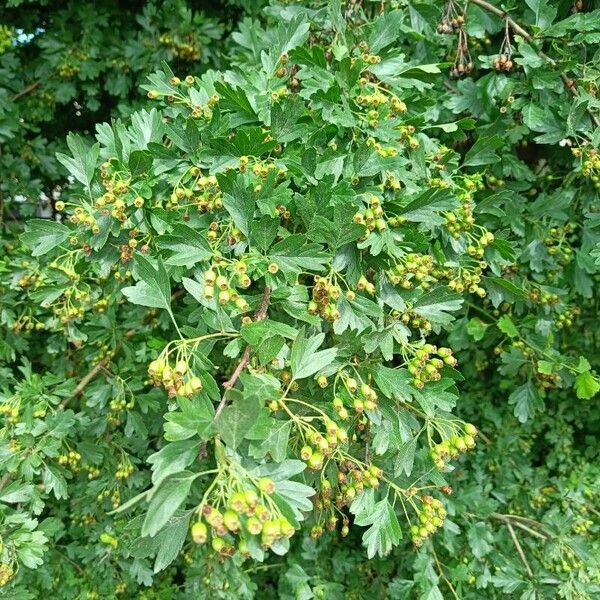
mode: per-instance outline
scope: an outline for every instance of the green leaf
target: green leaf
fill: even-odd
[[[199,232],[184,224],[180,223],[174,225],[173,230],[170,234],[159,236],[157,239],[158,246],[170,252],[170,256],[166,260],[166,265],[183,266],[190,268],[199,262],[207,261],[212,258],[213,253],[205,238]]]
[[[412,473],[416,449],[417,438],[412,438],[412,439],[404,443],[398,450],[394,463],[394,475],[398,477],[403,471],[407,477]]]
[[[194,461],[198,454],[199,441],[195,440],[187,440],[167,444],[159,451],[149,456],[147,462],[152,465],[152,481],[155,486],[160,484],[164,478],[184,470]]]
[[[253,394],[247,396],[243,394],[238,390],[227,390],[226,396],[230,400],[230,404],[224,408],[215,421],[216,428],[225,443],[232,449],[237,448],[248,432],[256,421],[259,415],[260,409],[263,404],[263,399]]]
[[[268,453],[274,462],[281,462],[286,458],[290,432],[292,427],[292,421],[279,421],[269,418],[270,426],[265,438],[257,443],[253,443],[250,448],[250,455],[256,459],[264,458]]]
[[[295,234],[287,237],[276,244],[272,247],[269,253],[269,258],[279,266],[283,270],[295,274],[305,271],[315,271],[319,272],[324,270],[324,265],[329,261],[329,256],[324,252],[319,244],[311,243],[306,243],[306,239],[305,235]]]
[[[135,286],[130,286],[122,289],[122,292],[130,302],[144,306],[166,309],[171,315],[171,308],[170,297],[171,297],[169,277],[159,257],[157,270],[152,265],[147,259],[140,254],[136,254],[135,258],[138,274],[141,279]]]
[[[307,339],[305,336],[304,329],[301,328],[292,347],[290,358],[290,365],[294,379],[302,379],[310,376],[321,370],[330,364],[335,359],[337,352],[337,348],[330,348],[319,351],[316,350],[323,342],[325,337],[322,333]]]
[[[142,526],[141,535],[146,536],[154,537],[169,520],[175,512],[185,501],[189,493],[192,483],[199,475],[183,470],[180,474],[174,475],[163,481],[156,491],[152,494],[145,519]]]
[[[504,139],[500,136],[492,136],[490,137],[482,137],[477,140],[466,154],[463,163],[464,166],[478,166],[495,163],[500,159],[495,152],[497,150],[504,145]]]
[[[510,405],[514,405],[514,414],[522,424],[530,418],[539,410],[543,407],[543,403],[540,397],[537,389],[533,383],[530,381],[520,386],[511,393],[508,400]]]
[[[265,339],[274,336],[281,336],[288,339],[295,339],[298,333],[298,330],[284,323],[277,322],[269,319],[253,322],[242,326],[240,332],[244,340],[253,346],[257,346]]]
[[[454,316],[448,313],[459,311],[465,299],[458,294],[448,291],[444,288],[439,287],[423,295],[414,303],[413,308],[414,312],[423,317],[429,319],[432,323],[447,324],[454,320]]]
[[[485,335],[488,325],[484,323],[481,319],[477,318],[473,318],[468,321],[467,327],[467,331],[471,337],[473,337],[474,341],[481,341]]]
[[[154,160],[152,154],[146,150],[133,150],[129,156],[128,166],[132,176],[137,177],[142,175],[149,174]]]
[[[399,10],[395,10],[380,15],[375,19],[372,30],[367,39],[369,50],[372,54],[376,54],[382,49],[394,42],[402,32],[402,23],[404,19],[404,12]]]
[[[542,30],[550,26],[557,14],[557,8],[548,5],[548,0],[524,0],[527,5],[533,12],[535,16],[535,25]]]
[[[32,256],[36,257],[47,253],[64,242],[69,237],[70,229],[61,223],[52,220],[44,219],[30,219],[27,223],[25,231],[19,238],[32,250]]]
[[[600,381],[598,377],[590,371],[586,371],[581,373],[576,377],[574,386],[578,399],[590,399],[596,395],[600,390]]]
[[[402,532],[397,518],[392,506],[386,497],[375,504],[371,510],[362,512],[356,515],[354,523],[359,526],[370,526],[363,536],[363,543],[367,549],[367,555],[369,559],[373,558],[376,554],[383,557],[391,551],[392,547],[398,544],[402,538]]]
[[[71,133],[67,134],[67,144],[73,156],[71,157],[61,153],[56,154],[57,160],[64,166],[74,178],[85,186],[91,194],[91,183],[93,179],[99,154],[99,144],[88,145],[81,136]]]
[[[181,410],[166,413],[164,426],[165,432],[165,439],[172,442],[186,440],[194,436],[198,436],[202,439],[207,440],[211,436],[213,429],[213,422],[215,410],[211,401],[204,394],[188,399],[179,396],[177,400]]]
[[[511,338],[520,336],[516,327],[508,315],[504,315],[497,320],[497,325],[500,330]]]

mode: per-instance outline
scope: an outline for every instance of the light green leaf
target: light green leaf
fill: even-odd
[[[185,501],[189,493],[192,483],[200,475],[186,471],[182,471],[181,473],[172,476],[164,480],[155,492],[152,493],[147,512],[141,531],[142,536],[154,537],[169,520],[175,512]]]
[[[337,348],[329,348],[318,352],[317,349],[323,342],[325,335],[322,333],[307,339],[304,333],[304,329],[301,329],[297,336],[292,348],[290,359],[290,365],[294,379],[300,379],[309,377],[330,364],[335,358],[337,352]]]
[[[70,229],[61,223],[52,220],[44,219],[30,219],[27,223],[25,231],[19,238],[32,250],[32,256],[40,256],[47,253],[64,242],[68,237],[70,233]]]

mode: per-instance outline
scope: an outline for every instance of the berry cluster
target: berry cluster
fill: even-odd
[[[513,67],[513,62],[509,54],[501,54],[494,58],[493,63],[492,63],[495,70],[499,71],[510,72]]]
[[[459,456],[468,450],[474,448],[476,443],[475,438],[478,432],[475,426],[469,423],[464,423],[464,433],[460,435],[456,434],[431,447],[430,454],[433,461],[436,467],[439,471],[443,471],[446,465],[447,459],[458,460]]]
[[[581,313],[581,308],[578,306],[574,306],[572,307],[568,307],[557,315],[556,320],[557,328],[560,329],[567,328],[572,326],[574,321]]]
[[[387,272],[390,281],[395,285],[399,285],[404,289],[412,289],[416,285],[425,290],[429,289],[433,283],[437,282],[441,274],[439,268],[434,262],[433,256],[413,253],[409,253],[403,257],[402,262],[397,263],[394,269]]]
[[[0,588],[6,586],[11,580],[14,576],[16,572],[14,568],[14,564],[12,562],[10,563],[0,562]]]
[[[324,466],[325,458],[330,456],[339,444],[347,444],[349,439],[347,430],[341,427],[331,419],[324,419],[325,434],[313,428],[307,428],[306,443],[302,447],[300,451],[300,458],[307,463],[308,468],[315,471],[321,470]]]
[[[473,204],[471,200],[471,195],[464,195],[462,207],[457,210],[452,212],[448,212],[444,214],[445,221],[444,225],[449,234],[455,239],[459,239],[462,234],[471,230],[475,222],[473,215]]]
[[[238,310],[242,312],[248,311],[249,307],[248,303],[233,286],[239,286],[243,288],[248,288],[251,284],[251,280],[247,273],[247,264],[241,260],[232,263],[229,273],[219,268],[212,267],[204,272],[204,297],[208,300],[212,300],[215,296],[216,291],[218,303],[222,306],[233,303]]]
[[[397,318],[405,325],[412,328],[420,330],[424,335],[428,335],[432,330],[432,323],[425,317],[420,315],[413,311],[408,310],[402,313],[395,311],[392,312],[392,317]]]
[[[447,512],[442,502],[438,499],[428,496],[423,496],[421,509],[418,513],[418,517],[419,525],[412,525],[410,529],[413,543],[416,547],[420,547],[427,538],[438,530],[443,525]]]
[[[67,454],[63,454],[59,455],[58,459],[58,464],[61,465],[68,466],[71,470],[76,472],[80,469],[81,455],[79,452],[71,450]]]
[[[132,475],[134,471],[134,467],[128,460],[124,460],[119,464],[115,473],[116,479],[121,480],[126,479]]]
[[[163,352],[163,355],[151,362],[148,368],[148,372],[155,386],[163,384],[170,398],[179,395],[185,397],[190,397],[202,390],[203,385],[201,379],[189,372],[189,366],[187,360],[182,359],[178,360],[172,368],[168,360],[168,353]]]
[[[513,50],[510,38],[509,20],[506,18],[505,25],[505,31],[504,36],[498,55],[494,59],[492,63],[493,68],[497,71],[510,72],[513,67],[512,54]]]
[[[340,314],[337,308],[337,302],[341,294],[341,290],[338,285],[331,283],[329,278],[318,276],[314,276],[314,285],[312,289],[312,299],[308,304],[308,310],[309,314],[314,315],[318,314],[324,319],[330,321],[334,321],[340,318]],[[354,300],[355,297],[354,292],[347,291],[347,300]]]
[[[471,73],[473,69],[473,64],[468,46],[468,37],[466,31],[462,28],[458,28],[458,37],[456,53],[454,64],[450,71],[450,78],[455,79],[462,77]]]
[[[20,411],[18,405],[11,403],[2,403],[0,406],[0,415],[4,414],[8,423],[12,424],[16,424],[18,422]]]
[[[194,62],[198,61],[201,55],[201,49],[197,44],[197,39],[192,35],[187,36],[182,39],[178,34],[165,33],[160,35],[159,39],[159,43],[164,46],[168,47],[176,58],[189,62]]]
[[[483,272],[483,268],[487,266],[485,261],[480,261],[479,265],[470,270],[467,268],[461,268],[452,279],[448,282],[448,287],[452,290],[461,293],[467,290],[471,293],[475,294],[482,298],[486,296],[486,290],[482,287],[478,285],[481,281],[481,277]]]
[[[412,383],[418,389],[423,389],[426,383],[432,381],[439,381],[441,378],[440,370],[446,365],[453,367],[457,366],[457,361],[450,348],[443,347],[439,348],[431,344],[426,344],[421,348],[417,349],[411,361],[406,365],[409,372],[413,377]]]
[[[260,536],[260,543],[265,550],[282,538],[291,538],[295,531],[293,525],[280,512],[276,503],[269,498],[275,491],[277,485],[270,479],[265,477],[258,480],[255,487],[239,488],[229,496],[223,511],[216,505],[205,503],[198,508],[199,519],[192,524],[191,533],[193,541],[198,544],[205,544],[210,536],[212,549],[222,556],[231,556],[238,552],[245,557],[249,556],[248,545],[248,536]],[[235,536],[239,537],[234,547]]]

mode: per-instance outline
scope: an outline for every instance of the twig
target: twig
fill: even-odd
[[[518,553],[525,567],[529,577],[531,578],[533,577],[533,573],[529,564],[526,558],[520,543],[517,538],[513,528],[511,524],[510,520],[506,520],[505,522]]]
[[[225,391],[217,408],[215,414],[215,419],[218,417],[226,405],[227,402],[226,391],[234,387],[239,377],[248,364],[251,356],[252,350],[251,346],[247,345],[241,358],[238,364],[234,370],[230,378],[225,382],[223,384]],[[265,286],[261,302],[258,309],[255,314],[254,320],[259,321],[264,319],[266,315],[269,303],[271,291],[270,286]]]
[[[11,99],[13,102],[30,93],[36,89],[41,83],[41,81],[37,81],[29,85],[24,88],[19,92],[14,95]]]
[[[506,515],[494,512],[489,515],[490,517],[501,521],[505,523],[510,523],[515,526],[516,526],[525,531],[531,535],[545,541],[548,540],[548,536],[542,533],[536,531],[522,523],[521,520],[525,520],[528,522],[534,523],[541,527],[542,525],[530,519],[526,519],[517,515]]]
[[[509,17],[507,13],[495,6],[484,0],[468,0],[468,1],[497,16],[506,20],[507,25],[516,33],[531,43],[538,56],[547,61],[551,66],[556,67],[557,62],[538,48],[532,35],[527,32],[524,28]],[[565,72],[560,72],[560,77],[568,91],[574,96],[578,96],[577,90],[568,77]],[[600,127],[600,119],[594,114],[592,110],[588,108],[587,111],[596,127]]]
[[[9,472],[6,472],[0,480],[0,491],[2,491],[5,486],[12,480],[13,474]]]
[[[124,335],[123,341],[120,342],[116,347],[114,351],[111,355],[107,356],[98,363],[81,379],[79,383],[70,395],[65,398],[56,409],[60,411],[66,407],[69,402],[83,392],[86,387],[110,361],[118,352],[121,348],[125,339],[133,336],[137,332],[134,330],[128,330]]]
[[[457,593],[454,587],[443,571],[442,566],[437,556],[433,542],[431,546],[433,555],[438,571],[440,575],[447,585],[452,593],[453,597],[457,600],[461,600]]]

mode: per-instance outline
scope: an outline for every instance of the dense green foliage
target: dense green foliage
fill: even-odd
[[[466,14],[458,3],[380,2],[275,2],[253,15],[254,3],[230,3],[203,16],[184,10],[185,2],[118,7],[67,3],[41,26],[44,4],[11,2],[1,32],[17,41],[0,44],[7,102],[2,130],[3,243],[0,250],[0,598],[36,598],[51,590],[55,598],[596,598],[600,592],[599,457],[597,286],[600,269],[598,74],[600,13],[581,3],[534,0],[502,6],[471,0]],[[62,189],[52,200],[56,218],[19,220],[14,195],[36,196],[58,182]],[[61,138],[78,107],[87,107],[80,133]],[[18,122],[46,94],[54,99],[24,125]],[[89,33],[80,44],[72,39],[72,19],[81,19]],[[100,112],[120,118],[92,127]]]

